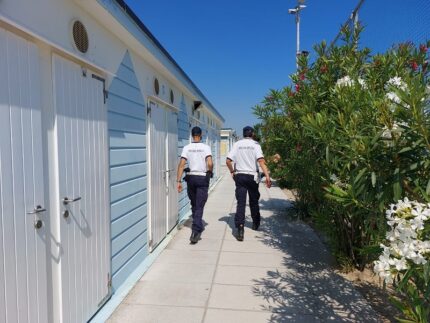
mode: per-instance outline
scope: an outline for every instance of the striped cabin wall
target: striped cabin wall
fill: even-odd
[[[110,144],[110,178],[111,200],[111,233],[112,255],[112,284],[114,289],[120,286],[130,274],[145,258],[148,254],[147,182],[147,168],[146,111],[145,102],[137,79],[129,52],[127,51],[109,88],[109,97],[107,102],[108,112],[108,125]]]
[[[190,130],[187,109],[187,107],[184,96],[182,94],[180,105],[180,111],[178,115],[178,160],[184,146],[190,142]],[[186,191],[186,183],[184,183],[184,188],[182,192],[178,195],[179,220],[185,219],[190,210],[190,203]]]

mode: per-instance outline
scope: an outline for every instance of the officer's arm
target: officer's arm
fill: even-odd
[[[234,172],[233,161],[229,158],[226,159],[226,164],[231,174],[235,173]]]
[[[267,166],[264,158],[260,158],[259,160],[258,158],[258,162],[261,168],[262,169],[266,179],[266,185],[269,189],[271,186],[271,182],[270,177],[269,175]]]
[[[186,159],[182,158],[181,158],[179,163],[178,166],[177,173],[177,177],[176,181],[179,182],[181,182],[182,175],[185,167],[186,161]]]
[[[213,170],[213,163],[212,156],[207,156],[206,160],[207,170],[208,171],[212,172]]]

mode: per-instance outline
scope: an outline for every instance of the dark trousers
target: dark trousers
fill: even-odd
[[[193,219],[192,230],[200,233],[204,230],[204,226],[202,220],[204,207],[208,197],[208,193],[209,183],[208,179],[204,176],[188,175],[187,180],[187,190],[188,196],[191,202],[192,216]]]
[[[260,224],[260,218],[259,201],[260,195],[258,185],[255,181],[253,175],[243,174],[235,174],[234,179],[236,185],[236,189],[235,193],[237,201],[237,206],[235,218],[235,224],[237,228],[240,225],[245,223],[245,218],[246,198],[247,192],[249,195],[249,203],[251,212],[251,216],[254,223]]]

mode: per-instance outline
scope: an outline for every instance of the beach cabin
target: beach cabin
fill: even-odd
[[[0,322],[87,322],[131,278],[136,272],[180,221],[190,215],[190,207],[184,191],[178,196],[175,183],[177,162],[182,147],[190,141],[190,128],[195,125],[202,126],[205,142],[212,147],[216,168],[214,183],[219,175],[220,132],[224,119],[199,89],[127,5],[123,0],[0,0],[0,292]]]
[[[233,145],[238,139],[238,137],[235,130],[231,128],[224,128],[220,129],[220,152],[221,162],[225,162],[228,152],[232,149]]]

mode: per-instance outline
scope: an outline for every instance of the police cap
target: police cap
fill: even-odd
[[[193,127],[191,132],[192,136],[200,136],[202,135],[202,131],[200,127],[196,126],[194,127]]]
[[[251,127],[249,126],[247,126],[243,128],[243,137],[252,137],[254,133],[254,129]]]

